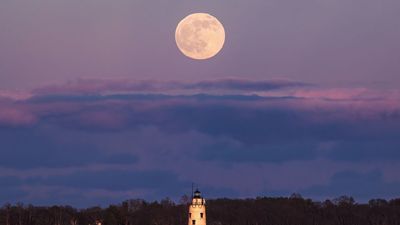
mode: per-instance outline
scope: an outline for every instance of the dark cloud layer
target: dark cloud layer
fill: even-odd
[[[38,199],[29,199],[29,194],[37,188],[54,188],[71,190],[89,193],[94,190],[106,190],[109,192],[116,192],[142,189],[152,194],[147,198],[153,198],[153,196],[169,196],[176,198],[180,196],[170,194],[184,193],[184,187],[189,186],[190,182],[180,181],[175,174],[169,172],[159,171],[129,171],[107,170],[101,170],[103,171],[79,172],[59,176],[41,177],[17,178],[12,176],[0,177],[0,181],[3,185],[0,189],[1,193],[8,193],[11,195],[0,195],[0,201],[7,201],[14,202],[18,199],[24,199],[28,201],[38,201]],[[138,195],[129,196],[125,195],[126,198],[131,197],[145,197]]]
[[[336,174],[332,177],[330,182],[326,185],[319,185],[308,188],[302,192],[305,194],[321,198],[321,197],[332,196],[332,197],[344,195],[353,196],[356,200],[365,202],[369,200],[373,196],[376,198],[389,198],[392,196],[398,196],[399,192],[398,191],[400,187],[400,182],[389,182],[384,180],[381,171],[371,171],[363,173],[351,171],[344,171]]]
[[[124,191],[136,188],[142,188],[152,190],[156,189],[160,191],[164,190],[167,193],[171,193],[171,189],[179,193],[180,190],[189,183],[180,182],[176,175],[169,172],[159,171],[131,171],[133,172],[125,171],[101,171],[99,172],[82,172],[71,174],[67,176],[53,177],[39,181],[41,184],[71,187],[76,188],[86,188],[90,189],[96,188],[116,191]]]
[[[310,86],[310,84],[289,80],[249,80],[243,79],[231,78],[229,79],[219,79],[194,82],[170,81],[141,80],[121,79],[78,79],[62,85],[51,85],[34,90],[35,94],[43,95],[52,94],[92,94],[116,92],[154,92],[177,91],[222,91],[226,90],[237,91],[264,91],[288,88]]]
[[[276,143],[268,143],[256,145],[243,145],[239,146],[227,143],[217,143],[211,146],[206,146],[198,155],[199,159],[207,161],[217,161],[239,163],[249,162],[256,163],[268,162],[275,163],[285,162],[293,160],[311,160],[317,158],[318,155],[316,143],[310,142],[301,142],[295,141],[292,143],[286,143],[282,142]]]
[[[45,91],[24,99],[5,98],[0,103],[0,143],[1,147],[0,176],[2,191],[11,194],[1,197],[2,201],[22,200],[47,203],[69,197],[74,204],[85,205],[98,201],[105,203],[131,197],[154,199],[170,196],[178,198],[189,190],[191,181],[200,183],[209,196],[237,197],[300,191],[307,195],[320,198],[343,194],[351,194],[363,199],[378,196],[393,197],[399,194],[395,188],[400,179],[393,171],[399,168],[400,126],[400,106],[397,95],[356,90],[323,90],[313,87],[290,84],[291,88],[286,89],[287,83],[272,87],[265,83],[240,82],[233,80],[215,83],[199,82],[187,90],[201,89],[200,94],[144,93],[126,93],[131,87],[124,89],[117,85],[111,88],[100,85],[89,92],[66,93],[77,91],[66,84],[66,90],[49,94]],[[241,89],[242,93],[216,95],[206,89]],[[313,164],[322,160],[326,162],[326,172],[320,170]],[[364,192],[355,191],[360,185],[370,187]],[[384,181],[383,175],[391,178],[393,182]],[[343,167],[351,172],[342,175]],[[354,176],[353,171],[365,171]],[[300,176],[307,177],[306,181],[301,181]],[[275,169],[287,176],[276,174]],[[369,175],[370,170],[379,171]],[[331,182],[326,185],[331,176]],[[275,92],[268,92],[275,88]]]
[[[84,141],[70,140],[68,136],[63,136],[61,141],[56,141],[42,133],[41,134],[39,129],[31,128],[11,128],[7,129],[0,129],[2,156],[0,159],[0,165],[7,168],[28,169],[41,167],[48,168],[58,168],[87,165],[92,163],[109,164],[134,164],[139,160],[134,154],[121,154],[110,152],[100,152],[93,143],[85,143]]]

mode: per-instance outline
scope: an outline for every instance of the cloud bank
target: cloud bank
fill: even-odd
[[[1,148],[0,171],[1,189],[4,195],[0,196],[0,201],[26,201],[36,203],[48,203],[55,199],[54,192],[59,192],[71,199],[70,204],[82,205],[93,204],[104,204],[126,198],[158,199],[167,196],[177,198],[189,191],[191,182],[197,182],[212,197],[244,197],[261,195],[288,194],[299,191],[310,197],[323,198],[341,194],[353,194],[361,200],[379,196],[396,197],[400,181],[400,176],[393,172],[400,169],[400,102],[396,91],[380,91],[361,88],[325,88],[294,81],[257,81],[231,79],[186,83],[182,82],[81,79],[70,83],[37,88],[22,98],[17,98],[10,94],[0,100],[0,140]],[[377,184],[358,196],[353,190],[367,182]],[[345,179],[343,174],[361,177],[356,179]],[[38,189],[43,190],[41,194],[35,194]],[[238,182],[237,175],[244,177]]]

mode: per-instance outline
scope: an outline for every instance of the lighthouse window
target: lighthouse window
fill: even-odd
[[[192,220],[192,225],[195,225],[196,224],[196,220]]]
[[[203,218],[203,213],[200,213],[200,217]]]

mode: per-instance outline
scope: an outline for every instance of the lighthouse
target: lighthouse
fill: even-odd
[[[188,221],[188,225],[206,225],[206,204],[205,199],[201,197],[201,192],[197,189],[194,193],[191,204],[190,203],[189,210]]]

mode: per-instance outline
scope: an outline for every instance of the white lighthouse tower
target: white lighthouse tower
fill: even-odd
[[[190,207],[189,205],[188,225],[206,225],[206,203],[204,198],[202,198],[200,191],[197,189],[194,193]]]

